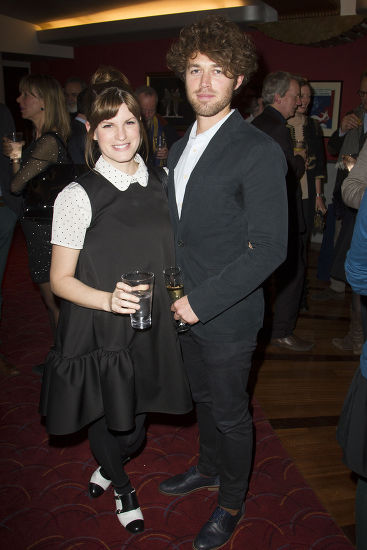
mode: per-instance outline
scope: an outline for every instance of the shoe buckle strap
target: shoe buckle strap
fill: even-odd
[[[116,493],[114,497],[116,501],[120,501],[120,504],[121,508],[117,509],[116,512],[117,514],[122,513],[136,509],[140,506],[139,505],[136,494],[135,489],[132,492],[125,494],[120,495]]]

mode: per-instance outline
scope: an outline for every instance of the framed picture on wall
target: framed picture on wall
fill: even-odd
[[[310,112],[311,117],[319,121],[324,137],[330,137],[334,131],[338,128],[339,122],[340,105],[342,82],[338,81],[311,81],[310,84],[312,87],[314,92]]]
[[[158,95],[158,101],[157,112],[166,118],[169,123],[177,129],[180,133],[184,132],[195,119],[194,113],[186,98],[185,87],[183,82],[172,73],[169,72],[165,73],[149,73],[146,78],[147,85],[153,87],[156,91]]]

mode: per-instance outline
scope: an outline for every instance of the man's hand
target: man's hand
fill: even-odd
[[[342,159],[345,169],[346,169],[350,172],[356,163],[356,159],[353,156],[349,155],[342,155]]]
[[[301,156],[306,163],[307,160],[307,150],[304,148],[297,148],[294,154],[297,155]]]
[[[191,307],[187,295],[172,303],[171,309],[174,313],[175,320],[180,320],[191,325],[197,323],[199,319],[194,312]]]
[[[166,160],[168,157],[168,149],[167,147],[163,147],[157,149],[155,154],[156,158],[162,160]]]
[[[361,124],[361,120],[353,113],[344,116],[341,123],[341,127],[340,127],[342,132],[345,133],[351,129],[359,127]]]

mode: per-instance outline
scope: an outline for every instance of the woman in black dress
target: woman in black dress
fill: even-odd
[[[307,159],[306,173],[301,180],[303,214],[306,227],[306,231],[304,237],[305,253],[307,254],[307,247],[313,228],[315,211],[321,211],[324,215],[326,211],[323,195],[323,183],[326,177],[326,164],[322,131],[319,122],[308,115],[307,113],[312,97],[312,90],[308,81],[299,77],[299,82],[301,93],[300,97],[301,102],[296,111],[295,116],[287,120],[287,125],[289,126],[293,143],[296,148],[298,142],[303,142],[306,151]]]
[[[314,227],[314,222],[315,212],[319,211],[323,216],[326,212],[326,208],[323,195],[323,183],[326,177],[326,164],[322,131],[319,122],[307,114],[312,97],[312,89],[308,81],[302,78],[298,78],[301,93],[300,96],[301,102],[296,111],[295,116],[287,120],[295,150],[299,148],[304,149],[304,153],[307,157],[306,170],[300,181],[302,196],[302,209],[305,226],[305,230],[302,236],[303,244],[303,259],[306,267],[308,263],[308,250],[311,237]],[[305,278],[304,289],[301,305],[302,308],[308,309],[307,300],[307,282]]]
[[[46,75],[34,75],[30,74],[21,79],[19,88],[21,93],[17,99],[23,118],[33,122],[34,140],[21,154],[21,149],[16,144],[8,142],[5,152],[12,159],[13,175],[11,186],[12,193],[23,195],[24,208],[21,225],[26,238],[31,276],[34,283],[38,285],[49,315],[52,330],[55,332],[58,319],[59,309],[58,304],[50,288],[51,236],[52,212],[53,201],[57,193],[72,178],[73,168],[65,144],[70,131],[70,118],[66,109],[64,94],[60,85],[53,77]]]
[[[91,449],[99,465],[90,480],[89,491],[92,497],[100,496],[112,483],[114,489],[118,519],[125,528],[134,533],[144,530],[143,518],[132,483],[123,468],[124,462],[140,448],[145,438],[144,420],[147,412],[186,413],[191,409],[191,398],[181,362],[180,352],[162,272],[165,266],[174,264],[174,249],[166,195],[161,181],[156,172],[149,172],[137,152],[143,140],[143,130],[138,102],[120,81],[92,84],[90,92],[92,101],[88,117],[87,156],[93,159],[93,143],[97,143],[101,154],[92,170],[64,189],[55,202],[52,242],[51,286],[56,295],[63,297],[55,347],[48,356],[42,386],[40,410],[46,418],[47,431],[53,434],[69,434],[87,426]],[[137,269],[153,272],[155,276],[151,329],[136,331],[131,326],[129,314],[138,308],[138,300],[129,292],[132,288],[118,281],[122,274]]]

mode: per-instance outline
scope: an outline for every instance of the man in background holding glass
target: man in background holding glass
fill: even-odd
[[[179,137],[174,127],[170,125],[164,117],[157,113],[158,97],[156,90],[150,86],[142,86],[136,89],[135,94],[139,102],[147,134],[149,146],[149,154],[147,164],[155,166],[165,166],[170,148]]]
[[[287,160],[288,170],[286,179],[288,202],[288,244],[287,259],[274,274],[276,295],[274,304],[271,331],[271,343],[276,346],[298,352],[307,352],[314,346],[313,342],[306,341],[294,334],[299,313],[301,298],[303,293],[305,274],[305,263],[303,257],[303,235],[306,229],[302,208],[302,198],[300,180],[305,172],[306,149],[294,151],[290,131],[286,124],[288,119],[294,116],[298,106],[301,106],[300,91],[300,86],[297,78],[286,71],[279,71],[268,74],[264,81],[262,91],[264,110],[251,124],[271,136],[281,147]]]
[[[220,547],[230,539],[243,513],[252,460],[252,421],[248,406],[247,383],[258,331],[262,325],[264,309],[262,283],[285,258],[287,237],[286,163],[280,147],[267,136],[245,122],[239,113],[230,107],[233,93],[249,80],[257,66],[254,48],[249,38],[233,23],[218,17],[209,17],[183,29],[167,57],[169,67],[185,81],[187,97],[196,114],[196,121],[183,138],[173,145],[168,158],[169,178],[169,203],[175,234],[177,264],[182,268],[186,295],[172,304],[175,319],[189,323],[192,328],[181,336],[183,355],[197,412],[200,435],[200,457],[196,466],[161,483],[160,492],[170,495],[185,495],[201,488],[219,488],[218,505],[210,519],[195,538],[194,550],[209,550]]]

